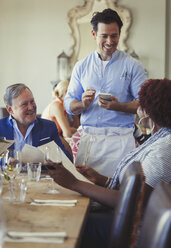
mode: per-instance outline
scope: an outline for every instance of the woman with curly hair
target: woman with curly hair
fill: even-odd
[[[171,80],[166,79],[150,79],[143,84],[139,92],[139,106],[137,111],[141,124],[146,128],[150,128],[152,136],[141,145],[130,152],[121,160],[112,178],[108,178],[99,174],[91,168],[81,165],[77,166],[78,171],[96,184],[84,182],[77,179],[61,165],[51,164],[56,167],[56,171],[52,173],[49,171],[50,174],[58,184],[87,196],[94,200],[112,208],[114,208],[117,203],[119,192],[119,188],[126,170],[134,161],[141,162],[145,177],[145,191],[146,197],[148,197],[157,184],[162,181],[171,182],[171,115]],[[99,233],[97,239],[101,244],[103,243]],[[93,225],[98,223],[91,222]],[[102,225],[98,228],[103,228]],[[102,246],[97,246],[98,247],[104,247]],[[106,233],[102,231],[101,233]]]

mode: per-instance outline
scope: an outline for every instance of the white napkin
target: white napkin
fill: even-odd
[[[5,238],[5,242],[26,242],[43,243],[63,243],[67,236],[66,232],[8,232]]]
[[[30,203],[31,205],[44,206],[61,206],[72,207],[76,205],[77,201],[78,200],[42,200],[36,199]]]

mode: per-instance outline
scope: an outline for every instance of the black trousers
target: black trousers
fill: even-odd
[[[88,217],[83,234],[81,242],[80,248],[107,248],[109,245],[109,241],[111,230],[111,226],[113,218],[113,209],[107,207],[101,206],[98,208],[90,208],[90,211]]]

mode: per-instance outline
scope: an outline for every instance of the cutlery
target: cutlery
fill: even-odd
[[[70,204],[62,203],[42,203],[44,202],[39,203],[35,202],[31,202],[30,205],[41,206],[51,206],[66,207],[73,207],[77,205],[74,203],[68,203]]]
[[[43,232],[45,233],[33,232],[7,232],[6,235],[6,241],[9,242],[9,241],[16,242],[35,242],[42,243],[40,242],[49,243],[62,243],[65,241],[63,240],[67,238],[66,232],[55,232],[51,233]]]
[[[18,238],[33,237],[50,238],[50,237],[57,238],[66,238],[67,236],[66,232],[7,232],[6,235],[10,238]]]
[[[52,203],[53,204],[76,204],[77,202],[77,200],[46,200],[34,199],[30,198],[32,202],[40,204]]]

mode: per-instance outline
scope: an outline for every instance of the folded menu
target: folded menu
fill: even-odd
[[[54,162],[58,162],[59,156],[61,160],[64,167],[71,172],[74,176],[80,180],[87,182],[92,183],[92,182],[88,180],[88,179],[78,172],[75,166],[68,158],[60,148],[54,141],[52,141],[50,142],[38,147],[34,147],[27,144],[26,143],[22,151],[22,160],[24,163],[31,162],[41,162],[43,163],[45,159],[45,152],[48,147],[49,153],[49,159]],[[31,157],[30,155],[31,153]]]
[[[36,147],[26,144],[25,144],[23,149],[22,152],[22,162],[26,164],[28,162],[41,162],[43,163],[44,161],[44,157],[45,159],[44,153],[43,153]]]
[[[7,149],[16,141],[12,140],[7,140],[0,138],[0,154],[1,154],[7,151]]]
[[[27,242],[44,243],[63,243],[67,236],[66,232],[12,232],[12,231],[7,233],[4,241],[7,242]]]
[[[49,152],[49,156],[50,160],[54,162],[58,162],[59,156],[61,159],[62,163],[65,168],[71,172],[74,176],[80,180],[91,183],[93,183],[87,179],[87,178],[77,171],[76,167],[75,166],[68,158],[60,148],[54,141],[52,141],[48,143],[38,147],[39,151],[42,151],[43,155],[44,154],[47,147],[48,147]]]

